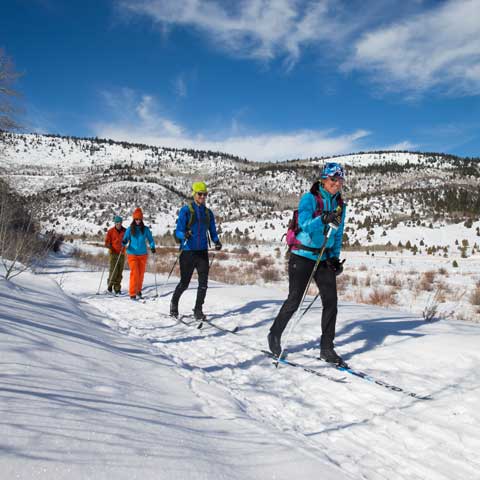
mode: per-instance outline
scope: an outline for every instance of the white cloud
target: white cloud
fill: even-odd
[[[298,0],[239,0],[235,2],[225,2],[218,0],[123,0],[119,5],[126,11],[147,16],[160,25],[176,25],[191,26],[202,32],[206,33],[215,45],[240,56],[269,60],[279,55],[285,55],[288,64],[293,65],[299,57],[302,45],[323,40],[329,40],[344,35],[344,29],[339,27],[331,12],[334,4],[331,0],[319,0],[305,3]]]
[[[182,127],[165,116],[160,113],[160,108],[157,101],[153,96],[145,94],[139,94],[133,90],[125,87],[114,92],[110,92],[104,91],[100,94],[114,119],[110,124],[122,125],[124,128],[133,132],[141,131],[146,135],[153,135],[178,136],[182,135],[183,131]],[[96,131],[100,124],[96,124],[95,129]]]
[[[174,26],[188,27],[204,34],[216,48],[221,48],[235,55],[267,61],[281,57],[289,69],[294,67],[306,47],[314,47],[320,57],[334,61],[344,71],[358,70],[366,72],[369,78],[387,91],[402,91],[413,97],[431,89],[454,95],[476,95],[480,93],[480,0],[451,0],[433,3],[433,8],[425,10],[427,3],[422,1],[398,2],[391,0],[357,0],[238,0],[231,2],[220,0],[120,0],[121,11],[150,18],[165,31]]]
[[[476,0],[451,0],[434,9],[403,20],[396,24],[364,34],[355,45],[353,56],[343,66],[349,70],[356,69],[366,71],[374,81],[382,85],[387,90],[407,91],[414,96],[431,89],[454,95],[480,95],[480,2]]]
[[[235,119],[232,119],[233,130],[213,139],[198,133],[191,133],[174,121],[161,114],[155,98],[149,95],[139,94],[130,89],[123,89],[116,93],[103,91],[102,95],[111,112],[111,121],[98,122],[92,125],[93,134],[99,137],[175,148],[187,148],[225,152],[256,161],[278,161],[288,159],[347,153],[361,149],[360,141],[370,133],[362,129],[346,134],[337,134],[332,130],[311,131],[307,130],[279,133],[246,134],[243,126],[240,134]]]

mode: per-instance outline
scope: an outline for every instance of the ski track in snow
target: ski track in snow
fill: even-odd
[[[79,286],[78,275],[94,275],[93,273],[71,272],[61,280],[65,292],[75,295],[103,312],[107,325],[123,334],[142,338],[178,366],[178,373],[189,379],[191,389],[211,415],[227,419],[236,417],[238,411],[246,412],[250,417],[277,430],[279,438],[287,434],[330,460],[355,478],[382,479],[480,479],[480,444],[478,402],[479,397],[480,331],[479,326],[461,322],[440,321],[428,323],[407,313],[373,307],[340,303],[337,325],[337,349],[353,367],[368,373],[374,377],[418,394],[432,394],[433,400],[418,400],[336,370],[316,360],[320,327],[321,303],[317,303],[296,327],[290,339],[289,353],[292,360],[347,381],[338,383],[306,373],[300,369],[281,365],[277,370],[260,350],[265,349],[268,330],[283,300],[283,292],[251,286],[228,286],[211,282],[204,309],[210,320],[225,328],[240,327],[237,335],[222,332],[206,324],[199,330],[191,316],[184,320],[193,322],[189,327],[168,316],[170,297],[177,279],[172,279],[156,299],[153,277],[146,275],[144,293],[148,298],[143,302],[133,302],[126,296],[95,295]],[[191,314],[196,292],[196,281],[192,282],[180,301],[180,314]],[[122,285],[127,288],[128,276],[127,272]],[[158,278],[160,286],[166,279]]]

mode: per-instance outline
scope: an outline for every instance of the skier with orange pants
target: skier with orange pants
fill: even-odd
[[[142,297],[142,292],[143,282],[148,256],[146,244],[148,242],[151,252],[154,254],[156,250],[152,234],[150,230],[143,222],[143,213],[141,208],[136,208],[133,213],[133,220],[131,224],[127,229],[122,240],[122,245],[127,247],[127,258],[130,270],[129,294],[132,301]]]

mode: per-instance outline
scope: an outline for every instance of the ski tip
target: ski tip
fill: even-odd
[[[203,322],[200,322],[198,326],[197,325],[197,329],[201,329],[203,326]]]

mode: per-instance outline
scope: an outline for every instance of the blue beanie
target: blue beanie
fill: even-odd
[[[123,218],[117,215],[113,218],[114,223],[121,223],[123,222]]]

